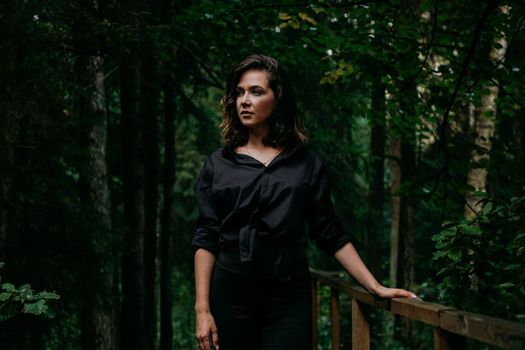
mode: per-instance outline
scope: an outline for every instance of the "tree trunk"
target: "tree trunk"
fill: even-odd
[[[0,127],[0,262],[6,262],[6,248],[8,228],[8,207],[10,202],[9,197],[11,182],[11,178],[10,169],[12,169],[12,163],[11,134],[10,130],[11,112],[6,109],[6,111],[0,111],[4,117],[2,119]]]
[[[144,282],[144,288],[145,296],[144,305],[145,329],[149,349],[156,349],[157,320],[156,311],[156,274],[157,240],[158,198],[158,174],[159,170],[158,129],[156,107],[159,91],[157,85],[157,66],[151,54],[153,49],[147,45],[142,49],[149,54],[143,56],[141,60],[141,108],[143,123],[144,175],[144,207],[145,211],[144,264],[145,269]]]
[[[367,264],[372,273],[379,279],[382,279],[380,272],[380,262],[379,260],[382,255],[380,243],[384,232],[384,220],[383,209],[385,200],[384,187],[384,163],[385,141],[386,136],[385,131],[385,116],[386,112],[385,97],[385,85],[381,81],[382,76],[379,64],[370,65],[375,68],[372,73],[373,80],[372,103],[372,124],[370,140],[372,165],[371,169],[369,197],[368,230],[365,244],[367,255]]]
[[[82,312],[82,349],[112,350],[117,349],[118,345],[114,291],[114,261],[112,251],[113,235],[112,237],[110,193],[108,182],[107,147],[107,117],[104,78],[104,59],[95,53],[95,48],[84,47],[85,37],[91,28],[84,22],[79,21],[74,28],[77,52],[76,70],[78,89],[76,112],[79,118],[81,151],[84,156],[80,163],[79,172],[80,197],[86,225],[86,248],[87,264],[84,277],[87,282],[85,288],[91,291],[84,294],[86,299]],[[93,2],[92,11],[98,11],[98,5]]]
[[[390,146],[392,154],[391,169],[391,185],[390,189],[391,193],[391,210],[392,214],[391,221],[391,241],[390,262],[389,279],[394,286],[397,281],[397,276],[399,257],[399,236],[400,214],[400,205],[401,201],[398,192],[400,188],[401,178],[401,169],[400,165],[401,155],[401,144],[399,138],[390,138]]]
[[[396,286],[406,289],[412,289],[415,277],[414,274],[414,242],[415,234],[414,211],[414,203],[411,191],[415,177],[416,167],[416,139],[414,126],[416,117],[412,103],[417,100],[416,87],[413,81],[404,81],[399,87],[399,98],[401,110],[403,111],[402,119],[402,123],[409,124],[410,128],[403,130],[399,130],[401,137],[400,147],[401,155],[401,180],[400,184],[403,188],[400,198],[399,213],[398,250],[398,260],[396,276]],[[400,323],[400,339],[408,346],[412,346],[411,325],[410,320],[406,318],[401,318]]]
[[[121,125],[122,140],[121,144],[123,165],[122,166],[124,221],[124,231],[122,261],[122,304],[121,327],[121,343],[123,349],[147,349],[146,334],[144,323],[144,203],[143,166],[139,150],[141,143],[141,121],[139,115],[140,81],[140,61],[136,53],[132,48],[131,53],[123,55],[121,66]]]
[[[165,147],[164,154],[163,189],[163,203],[161,239],[161,273],[160,277],[161,281],[161,303],[160,307],[161,313],[161,335],[160,350],[170,350],[173,348],[172,341],[173,334],[172,321],[172,308],[171,265],[173,223],[172,213],[174,196],[175,172],[175,113],[173,81],[169,70],[165,73],[164,84],[164,143]]]
[[[0,52],[2,56],[2,64],[0,68],[1,75],[5,79],[0,88],[1,93],[0,98],[2,102],[0,105],[0,262],[6,262],[6,248],[8,236],[8,224],[9,212],[11,180],[11,173],[13,169],[13,155],[12,144],[13,140],[12,125],[16,111],[15,105],[14,86],[16,80],[18,40],[16,26],[18,18],[15,14],[16,10],[15,4],[11,1],[6,1],[4,7],[5,25],[0,47],[2,47]]]
[[[513,189],[512,193],[515,195],[523,195],[523,191],[525,187],[525,179],[519,174],[525,174],[525,114],[524,116],[525,111],[521,109],[521,117],[516,119],[515,123],[516,127],[515,132],[515,150],[516,158],[518,163],[517,168],[517,174],[514,174]]]
[[[396,281],[395,285],[408,290],[412,289],[414,281],[414,241],[415,231],[413,202],[411,193],[407,193],[405,189],[401,195],[399,202],[399,224],[397,242],[397,270],[395,273]],[[401,184],[410,186],[414,178],[415,166],[415,149],[412,143],[403,140],[400,145],[401,153]],[[398,335],[404,344],[408,346],[412,345],[411,327],[411,323],[409,319],[405,318],[396,318],[400,331]]]
[[[405,289],[412,289],[414,281],[414,236],[415,232],[414,219],[414,212],[412,194],[404,192],[401,196],[399,230],[399,258],[401,258],[398,264],[397,279],[397,285]],[[401,184],[409,185],[414,181],[415,163],[416,157],[414,145],[406,142],[401,142],[401,157],[402,161],[401,176]]]
[[[160,247],[160,329],[160,350],[173,350],[173,332],[172,313],[173,305],[172,296],[173,294],[171,282],[172,277],[173,231],[173,219],[172,215],[174,200],[174,189],[176,172],[175,168],[176,164],[175,151],[175,103],[173,71],[173,61],[176,55],[176,50],[173,50],[172,60],[165,62],[164,68],[162,72],[163,76],[163,84],[164,104],[163,108],[164,120],[164,156],[162,190],[163,192],[163,204],[161,220]],[[165,0],[161,2],[161,23],[165,25],[170,25],[173,19],[173,12],[175,4],[173,2]],[[177,6],[180,6],[177,1]]]
[[[415,130],[397,130],[398,136],[390,141],[393,160],[391,164],[392,174],[391,188],[392,200],[391,241],[390,272],[390,279],[395,286],[406,289],[412,289],[415,277],[414,272],[414,242],[415,230],[413,200],[410,191],[416,169],[415,134]],[[407,345],[411,345],[411,327],[409,319],[396,317],[395,336]],[[403,119],[409,119],[413,117],[414,109],[407,103],[406,96],[400,98],[401,109],[405,112]],[[409,96],[408,90],[415,94],[415,87],[408,83],[402,90]],[[403,191],[399,192],[403,185]]]
[[[80,58],[77,64],[79,75],[86,78],[79,78],[82,91],[87,85],[91,88],[86,92],[80,91],[78,110],[83,142],[87,150],[87,161],[80,174],[82,187],[81,196],[85,213],[91,219],[94,230],[90,230],[88,255],[89,263],[89,281],[92,292],[88,293],[83,325],[83,349],[117,349],[116,318],[115,307],[113,297],[113,278],[112,244],[110,206],[110,199],[108,183],[106,158],[107,150],[107,126],[104,85],[103,59],[98,56],[89,56],[84,59]]]
[[[475,166],[470,166],[467,176],[467,184],[476,192],[486,192],[489,155],[492,145],[491,139],[494,133],[495,128],[496,106],[496,102],[499,92],[499,87],[490,82],[486,89],[487,91],[481,95],[480,104],[474,110],[472,126],[475,136],[474,142],[478,150],[474,151],[471,156],[471,163]],[[465,196],[464,217],[467,219],[473,219],[481,211],[482,207],[479,203],[479,197],[470,191]],[[493,47],[490,52],[490,61],[495,65],[499,65],[502,61],[506,53],[507,43],[504,38],[498,38],[495,42],[500,46],[499,50]]]

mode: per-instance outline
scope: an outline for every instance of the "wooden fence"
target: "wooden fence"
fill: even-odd
[[[330,306],[332,337],[332,350],[340,350],[340,317],[339,294],[343,293],[351,297],[352,315],[352,350],[370,350],[370,326],[366,315],[363,311],[364,304],[389,311],[395,314],[425,323],[434,327],[434,349],[438,350],[467,349],[466,339],[470,338],[506,349],[525,350],[525,325],[505,320],[467,312],[445,306],[412,299],[400,298],[389,300],[375,298],[363,288],[349,282],[336,278],[333,273],[324,272],[311,269],[312,279],[313,305],[313,342],[312,349],[317,350],[317,343],[319,304],[318,289],[320,284],[329,286],[331,291]]]

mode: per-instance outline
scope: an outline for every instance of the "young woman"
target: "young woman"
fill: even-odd
[[[270,349],[274,350],[311,349],[311,285],[306,254],[307,236],[326,252],[334,256],[350,274],[370,292],[384,298],[417,296],[406,290],[385,287],[379,284],[363,263],[335,214],[330,197],[330,189],[326,165],[305,143],[306,139],[297,115],[295,100],[289,80],[276,60],[263,54],[246,57],[230,74],[222,103],[223,107],[221,127],[226,143],[208,157],[196,181],[195,190],[200,213],[192,243],[195,255],[196,311],[196,339],[201,350],[219,349],[225,350]]]

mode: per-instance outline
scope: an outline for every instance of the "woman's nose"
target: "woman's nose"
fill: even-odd
[[[251,102],[248,96],[248,94],[244,94],[242,97],[241,101],[241,105],[247,105],[251,104]]]

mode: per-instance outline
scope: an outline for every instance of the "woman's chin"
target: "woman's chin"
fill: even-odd
[[[255,120],[246,118],[247,119],[241,119],[241,123],[243,126],[248,128],[256,126],[259,124]]]

